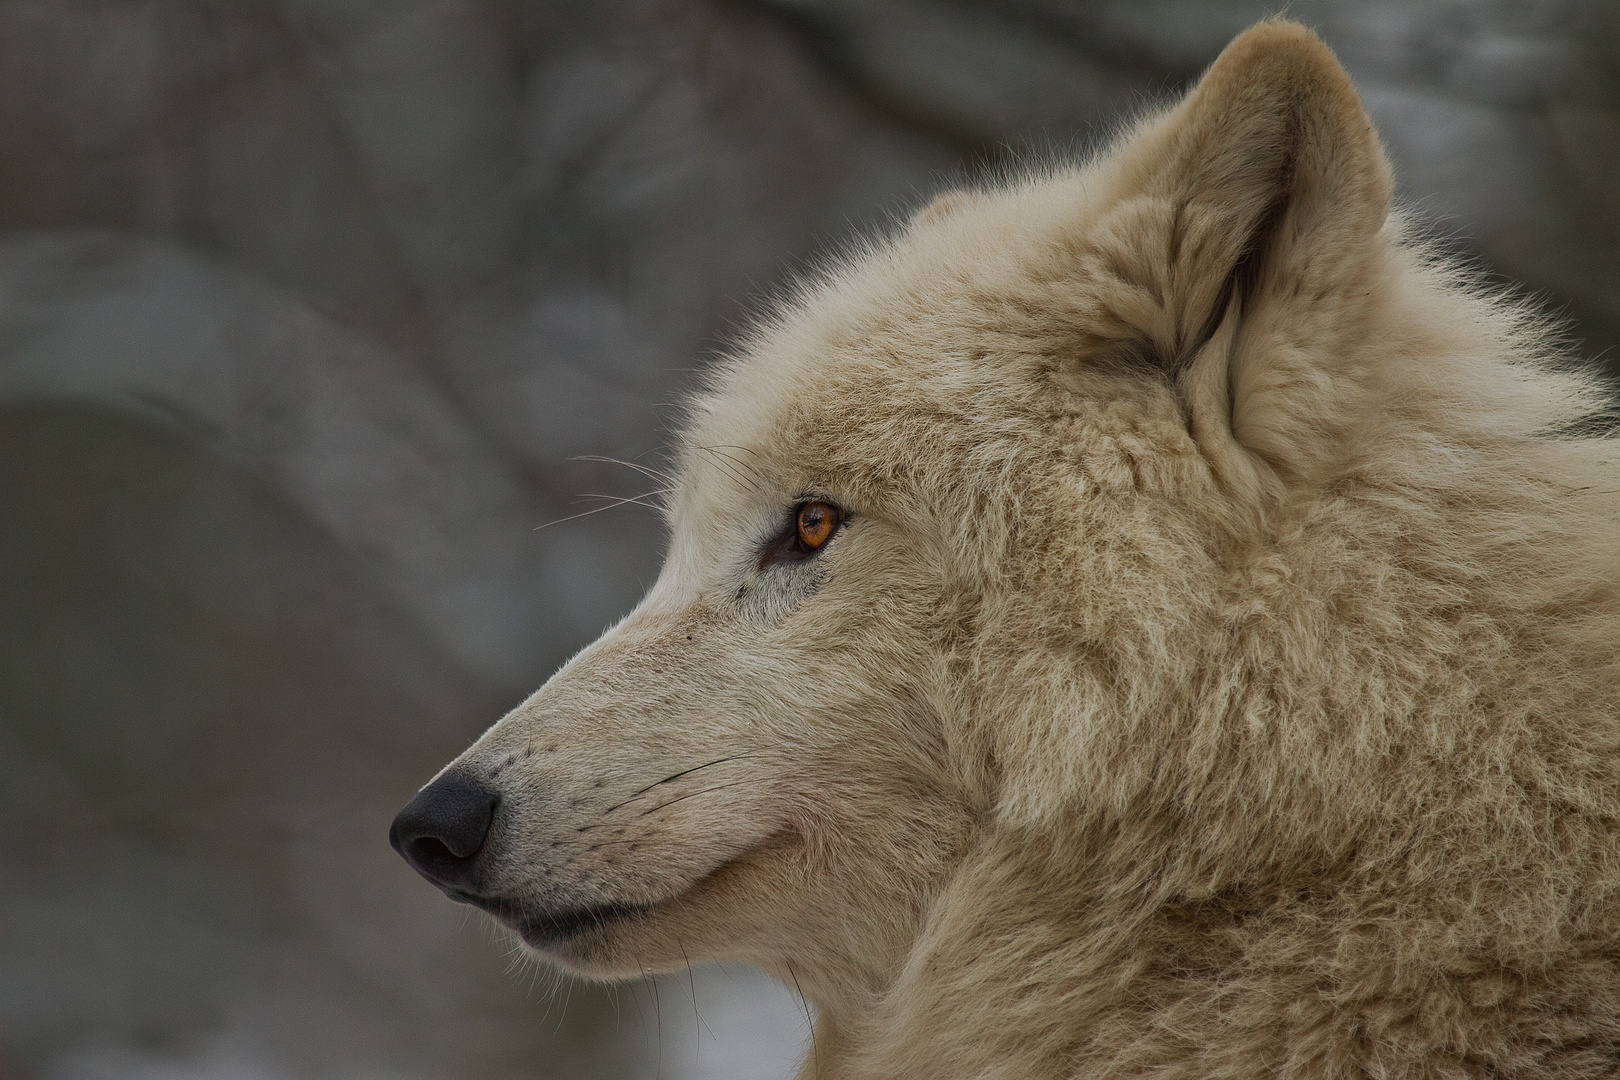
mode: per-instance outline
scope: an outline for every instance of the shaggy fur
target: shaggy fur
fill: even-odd
[[[1390,211],[1389,167],[1348,79],[1325,46],[1299,25],[1272,20],[1237,38],[1182,103],[1138,125],[1095,161],[990,190],[954,193],[801,292],[722,365],[691,412],[672,500],[669,561],[647,599],[458,760],[501,792],[474,900],[497,912],[548,958],[608,978],[716,958],[751,961],[803,990],[819,1014],[806,1079],[896,1078],[1615,1077],[1620,1064],[1620,443],[1583,420],[1603,404],[1597,380],[1560,361],[1543,322],[1434,257]],[[762,554],[808,498],[838,503],[850,519],[813,558],[762,566]]]

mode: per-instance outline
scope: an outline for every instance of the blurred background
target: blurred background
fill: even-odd
[[[633,506],[537,528],[644,489],[635,472],[582,457],[657,462],[678,395],[765,291],[854,233],[882,228],[935,192],[1028,153],[1075,153],[1109,133],[1121,116],[1180,88],[1276,0],[644,0],[2,0],[0,19],[0,1072],[2,1080],[227,1079],[788,1078],[809,1031],[797,997],[747,970],[706,968],[610,991],[564,980],[515,957],[505,937],[419,880],[385,844],[389,818],[438,768],[634,601],[655,574],[662,539],[655,515]],[[1289,12],[1319,28],[1353,73],[1398,165],[1402,197],[1457,246],[1567,315],[1584,356],[1612,358],[1620,331],[1620,5],[1613,0],[1296,0]]]

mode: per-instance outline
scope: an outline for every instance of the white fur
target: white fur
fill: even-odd
[[[806,1078],[1614,1077],[1620,1061],[1620,445],[1578,425],[1600,403],[1598,383],[1559,358],[1543,321],[1434,257],[1389,210],[1390,171],[1348,80],[1324,45],[1296,24],[1272,20],[1237,38],[1183,103],[1140,124],[1092,163],[945,199],[801,291],[722,365],[692,409],[679,461],[667,566],[646,600],[462,757],[503,791],[491,871],[502,895],[542,912],[610,902],[651,906],[546,949],[575,971],[613,977],[713,958],[747,960],[802,988],[820,1015]],[[761,548],[810,496],[846,507],[850,523],[810,561],[759,568]]]

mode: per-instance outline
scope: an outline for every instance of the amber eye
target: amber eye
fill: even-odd
[[[759,558],[758,566],[761,571],[779,563],[801,562],[816,556],[848,520],[850,516],[835,504],[820,500],[809,500],[794,506],[784,528],[764,545]]]
[[[799,506],[796,517],[798,541],[806,548],[813,551],[825,545],[835,531],[840,521],[840,513],[837,507],[825,502],[813,501]]]

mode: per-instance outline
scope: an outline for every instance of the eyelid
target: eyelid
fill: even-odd
[[[785,526],[766,542],[757,563],[757,569],[763,571],[778,563],[807,561],[816,556],[828,546],[851,517],[850,512],[832,499],[811,495],[805,495],[796,500],[790,508]],[[837,518],[826,540],[814,548],[805,546],[799,535],[799,517],[805,507],[815,503],[824,503],[836,512]]]

